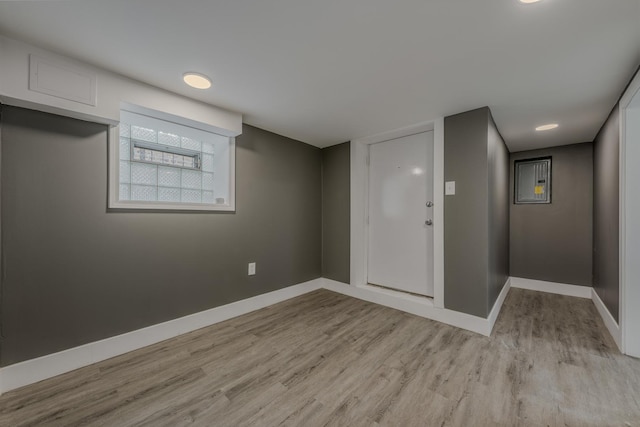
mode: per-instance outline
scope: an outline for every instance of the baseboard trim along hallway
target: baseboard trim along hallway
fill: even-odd
[[[432,300],[389,290],[370,286],[354,286],[328,279],[323,278],[323,288],[349,296],[392,308],[464,329],[483,335],[489,336],[503,302],[508,292],[509,280],[505,283],[503,290],[492,311],[494,318],[492,323],[491,317],[485,318],[451,310],[434,307]]]
[[[619,350],[624,353],[622,345],[622,336],[620,327],[598,295],[594,288],[590,286],[582,286],[536,280],[515,277],[511,277],[511,287],[570,296],[588,299],[592,300],[605,325],[615,342]]]
[[[589,426],[636,426],[640,415],[640,406],[635,398],[640,377],[640,361],[623,356],[617,350],[590,300],[515,288],[510,290],[490,337],[324,289],[317,290],[305,295],[32,385],[10,392],[0,398],[0,425],[22,427],[39,425],[172,426],[184,425],[255,426],[295,426],[374,425],[383,426],[440,425],[455,426],[547,426],[561,420],[564,425]]]
[[[597,293],[595,289],[591,288],[591,293],[592,293],[591,297],[596,308],[598,312],[602,318],[605,326],[611,335],[619,349],[624,352],[622,344],[622,333],[618,323],[613,317]]]
[[[0,394],[68,372],[208,326],[323,288],[332,291],[434,320],[484,335],[489,336],[497,315],[508,290],[506,285],[493,310],[491,320],[450,310],[435,308],[430,300],[409,295],[394,296],[383,290],[365,289],[324,278],[318,278],[313,280],[211,309],[101,340],[0,368]]]
[[[511,277],[507,280],[488,317],[484,318],[446,309],[437,308],[433,306],[432,300],[371,287],[359,287],[324,278],[319,278],[253,297],[137,330],[4,367],[0,369],[0,394],[135,350],[205,327],[323,288],[335,292],[416,315],[464,329],[486,336],[490,336],[503,304],[512,287],[592,299],[606,326],[619,348],[621,340],[620,328],[591,287],[585,287]]]
[[[511,288],[512,278],[508,278],[501,291],[490,313],[488,318],[489,328],[489,336],[493,330],[495,324],[500,313],[505,300]]]
[[[551,282],[515,277],[511,277],[511,287],[537,291],[577,297],[590,299],[592,298],[591,294],[592,286],[583,286]]]
[[[316,279],[228,304],[108,338],[22,362],[11,365],[0,369],[0,394],[24,386],[31,384],[86,366],[135,350],[211,325],[296,297],[321,288],[322,279]]]

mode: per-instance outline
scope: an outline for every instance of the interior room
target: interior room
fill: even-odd
[[[640,426],[640,168],[640,0],[495,0],[278,2],[140,0],[0,2],[0,426],[280,426]]]

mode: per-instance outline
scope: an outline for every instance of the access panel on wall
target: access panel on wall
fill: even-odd
[[[433,228],[432,224],[433,202],[433,132],[426,132],[370,145],[369,198],[368,269],[368,283],[420,295],[433,296]]]
[[[516,204],[546,204],[551,203],[551,156],[546,158],[519,160],[515,162],[515,195],[514,200]]]

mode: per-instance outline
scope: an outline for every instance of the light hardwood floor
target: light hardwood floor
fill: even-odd
[[[318,291],[3,395],[0,399],[0,426],[46,425],[155,426],[201,425],[206,426],[334,426],[640,426],[640,361],[619,354],[590,300],[512,289],[490,338],[324,290]]]

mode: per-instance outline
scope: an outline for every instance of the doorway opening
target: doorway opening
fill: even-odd
[[[368,137],[351,140],[351,243],[350,284],[354,287],[357,294],[376,302],[402,309],[418,310],[422,313],[437,313],[430,310],[444,308],[444,118],[426,122]],[[406,164],[414,167],[404,170],[415,173],[418,177],[422,172],[430,171],[431,180],[426,183],[424,192],[414,200],[420,204],[415,210],[417,214],[414,224],[418,233],[422,233],[425,251],[431,251],[421,257],[422,266],[412,268],[424,268],[422,286],[415,290],[397,283],[378,280],[369,267],[370,261],[378,260],[379,254],[368,254],[375,243],[370,244],[369,239],[377,237],[370,235],[370,226],[373,219],[374,233],[376,218],[370,217],[370,198],[373,187],[370,191],[370,168],[373,151],[373,162],[376,163],[376,151],[383,151],[385,145],[401,144],[405,137],[412,137],[419,134],[430,135],[432,148],[425,151],[425,162],[422,167],[417,164]],[[393,195],[389,200],[386,207],[379,202],[378,207],[381,211],[398,208]],[[393,252],[393,247],[398,248],[398,243],[394,246],[388,244],[382,248]],[[393,182],[394,177],[387,186],[399,186],[398,182]],[[408,249],[400,243],[401,250],[407,253]],[[382,184],[378,196],[382,198]],[[432,238],[432,243],[427,243],[427,237]],[[385,156],[379,156],[384,164]],[[427,207],[427,202],[431,202],[432,206]],[[408,204],[411,198],[405,198]]]

